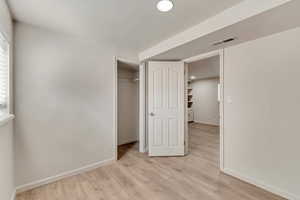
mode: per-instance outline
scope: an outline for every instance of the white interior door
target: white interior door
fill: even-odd
[[[149,62],[148,69],[148,114],[149,112],[148,120],[149,156],[184,156],[184,88],[184,62]]]

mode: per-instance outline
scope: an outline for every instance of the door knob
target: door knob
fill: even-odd
[[[156,115],[152,112],[151,111],[150,116],[154,116]]]

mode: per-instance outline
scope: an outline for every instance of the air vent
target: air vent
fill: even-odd
[[[234,38],[229,38],[224,40],[213,43],[213,46],[215,46],[223,44],[230,42],[231,42],[237,39],[237,37],[232,37]]]

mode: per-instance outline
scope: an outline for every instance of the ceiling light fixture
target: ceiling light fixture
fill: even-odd
[[[169,11],[173,8],[173,4],[171,0],[160,0],[157,4],[157,9],[162,12],[167,12]]]
[[[195,80],[197,78],[194,76],[190,76],[191,81],[192,80]]]

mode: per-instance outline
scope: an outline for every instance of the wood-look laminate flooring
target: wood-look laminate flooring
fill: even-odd
[[[219,134],[218,127],[196,124],[190,124],[190,155],[183,157],[156,157],[150,158],[146,154],[142,154],[137,151],[138,144],[126,145],[120,148],[121,155],[120,160],[113,164],[98,168],[98,169],[58,181],[17,195],[17,200],[280,200],[284,199],[256,187],[224,174],[219,171]]]

